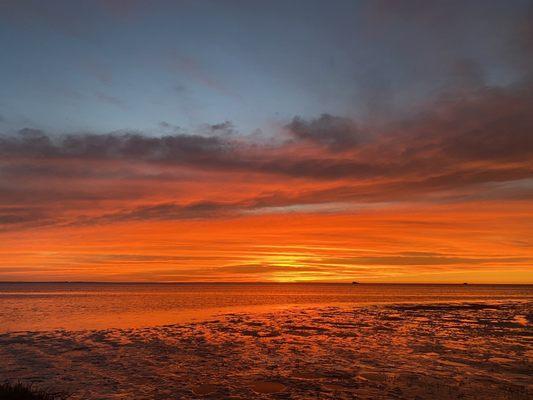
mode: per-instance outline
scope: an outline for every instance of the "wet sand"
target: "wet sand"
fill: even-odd
[[[133,329],[4,333],[0,335],[0,378],[34,383],[39,387],[70,392],[72,400],[121,399],[355,399],[528,399],[533,397],[533,328],[533,303],[529,302],[491,303],[416,304],[369,306],[358,308],[323,307],[286,309],[267,313],[233,313],[202,322]]]

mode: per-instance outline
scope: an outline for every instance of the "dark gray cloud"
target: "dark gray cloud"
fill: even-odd
[[[224,122],[205,126],[205,129],[209,134],[214,135],[233,135],[237,133],[237,131],[235,127],[231,121],[226,121]]]
[[[484,88],[460,99],[456,99],[431,116],[428,122],[434,126],[435,131],[426,135],[434,141],[435,149],[444,156],[461,159],[495,161],[507,160],[511,161],[528,160],[533,154],[533,144],[530,131],[533,126],[533,116],[529,111],[533,105],[533,88],[527,84],[519,88],[508,89],[494,88]]]
[[[58,221],[53,214],[50,214],[50,210],[34,206],[23,207],[23,206],[10,206],[6,207],[0,207],[0,232],[2,231],[9,230],[14,228],[42,226],[52,224],[56,224]]]
[[[430,175],[441,175],[464,170],[467,163],[476,161],[492,163],[496,166],[506,163],[528,162],[533,156],[533,143],[531,139],[533,128],[533,89],[525,84],[520,87],[500,88],[479,88],[466,94],[460,93],[440,97],[423,112],[389,124],[379,132],[368,135],[364,141],[356,123],[350,119],[327,115],[308,121],[297,117],[287,126],[293,140],[277,145],[267,146],[234,134],[236,128],[229,122],[203,126],[201,134],[181,133],[156,137],[136,132],[119,132],[104,134],[84,134],[50,135],[42,131],[27,128],[14,135],[0,135],[0,154],[7,160],[20,158],[46,160],[74,159],[85,160],[126,160],[174,165],[189,165],[197,168],[285,175],[295,177],[324,179],[394,177],[425,170]],[[312,155],[294,153],[295,146],[310,141],[323,150]]]
[[[203,201],[184,205],[173,203],[167,203],[137,207],[133,209],[120,211],[103,215],[96,218],[90,217],[83,217],[74,222],[74,224],[93,224],[130,221],[165,220],[205,219],[234,215],[243,204],[238,203],[228,203]]]
[[[97,160],[108,159],[131,159],[139,161],[149,161],[174,163],[193,161],[199,161],[222,153],[231,145],[219,138],[183,134],[154,137],[148,136],[138,133],[80,134],[75,134],[52,136],[42,131],[28,128],[22,130],[15,136],[0,136],[0,154],[8,158],[23,157],[34,157],[44,159],[93,159]]]
[[[337,151],[349,149],[358,145],[364,136],[353,120],[327,114],[323,114],[319,118],[308,121],[296,116],[286,127],[292,135],[301,140],[308,140],[330,148],[332,150]]]
[[[445,202],[501,199],[524,200],[532,198],[533,164],[533,91],[527,82],[503,88],[482,86],[471,76],[472,88],[467,91],[450,92],[440,96],[423,111],[384,125],[362,138],[358,124],[350,119],[326,115],[310,120],[296,118],[288,126],[290,137],[282,136],[273,144],[266,144],[251,136],[238,135],[230,122],[202,126],[199,133],[176,132],[168,123],[174,134],[153,136],[137,132],[120,131],[105,134],[79,133],[52,135],[37,129],[25,128],[14,134],[0,134],[0,207],[47,205],[54,211],[43,214],[33,212],[3,212],[0,222],[3,226],[27,226],[32,223],[46,225],[51,219],[59,223],[108,223],[135,220],[170,220],[230,217],[251,212],[272,212],[275,207],[296,207],[328,203],[368,203],[418,201]],[[165,192],[170,201],[162,202],[146,199],[149,184],[156,189],[162,182],[175,185],[172,193],[179,193],[178,184],[185,178],[184,170],[216,175],[220,179],[236,177],[245,185],[256,181],[283,183],[285,190],[261,193],[257,189],[255,195],[235,193],[233,202],[216,201],[207,194],[197,193],[194,202],[175,201]],[[94,216],[64,220],[52,204],[66,203],[75,208],[99,201],[127,201],[137,200],[138,208],[128,206]],[[463,74],[476,76],[475,66],[467,66]],[[296,182],[312,184],[315,189],[299,189]]]

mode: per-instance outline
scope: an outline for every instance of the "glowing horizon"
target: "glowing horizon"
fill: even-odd
[[[69,2],[6,2],[0,5],[0,42],[8,55],[0,62],[0,75],[6,83],[0,111],[0,281],[202,281],[478,283],[533,283],[533,100],[531,35],[525,2],[518,0],[503,4],[449,2],[429,4],[339,0],[332,8],[324,2],[268,2],[245,6],[231,2],[156,2],[153,8],[139,2],[101,2],[86,4],[81,11]]]

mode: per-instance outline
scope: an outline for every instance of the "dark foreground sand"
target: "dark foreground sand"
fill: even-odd
[[[17,379],[73,393],[71,399],[195,399],[199,398],[228,399],[468,399],[533,399],[533,354],[532,303],[461,304],[376,306],[350,309],[331,307],[307,309],[297,308],[266,314],[230,314],[207,322],[136,329],[115,329],[96,331],[66,331],[9,333],[0,335],[0,380]]]

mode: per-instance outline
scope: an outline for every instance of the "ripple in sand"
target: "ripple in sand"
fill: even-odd
[[[276,393],[283,391],[285,389],[285,385],[282,384],[278,382],[266,381],[257,381],[252,383],[252,389],[257,393],[267,394]]]
[[[306,380],[317,380],[323,378],[323,376],[319,374],[310,372],[295,372],[293,375],[294,378]]]
[[[218,387],[217,385],[211,384],[202,384],[193,388],[193,392],[197,395],[206,395],[211,394],[217,391]]]
[[[364,380],[370,381],[383,383],[387,380],[387,376],[386,375],[382,373],[372,372],[363,372],[358,375],[358,377],[363,379]]]
[[[345,391],[346,389],[345,387],[337,384],[335,384],[327,383],[323,385],[323,387],[332,391]]]
[[[488,359],[489,362],[501,364],[499,363],[512,363],[515,361],[512,359],[501,357],[492,357]]]

